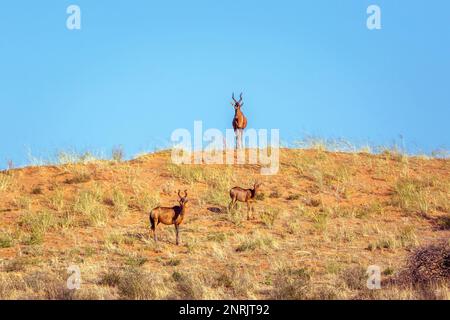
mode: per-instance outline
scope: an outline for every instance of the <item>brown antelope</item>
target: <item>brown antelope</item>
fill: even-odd
[[[179,245],[179,227],[185,217],[188,200],[187,199],[187,190],[184,191],[184,196],[182,196],[180,190],[178,190],[179,202],[179,206],[167,207],[158,207],[151,210],[149,217],[150,222],[155,242],[157,242],[156,227],[161,223],[168,225],[175,225],[176,235],[176,245]]]
[[[235,115],[232,123],[234,131],[235,131],[236,139],[236,149],[241,148],[242,148],[243,131],[247,126],[247,119],[242,112],[241,109],[244,103],[241,101],[243,100],[242,93],[240,95],[240,99],[238,102],[235,98],[233,92],[232,96],[233,102],[230,103],[234,107],[235,111]]]
[[[229,205],[229,210],[236,206],[237,201],[241,202],[245,202],[247,205],[247,220],[250,220],[250,211],[254,211],[253,203],[256,199],[257,194],[259,189],[262,184],[260,183],[255,183],[253,189],[244,189],[240,187],[235,187],[230,190],[230,193],[231,201]]]

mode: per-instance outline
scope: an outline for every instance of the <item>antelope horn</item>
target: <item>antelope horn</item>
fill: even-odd
[[[185,193],[185,198],[188,196],[187,189],[183,192]]]
[[[237,101],[234,96],[234,91],[232,94],[232,98],[235,103],[237,103]]]
[[[182,198],[181,193],[180,195],[181,191],[182,190],[178,190],[178,195],[181,199]]]
[[[242,94],[241,92],[240,97],[239,103],[240,105],[243,99],[243,93]]]

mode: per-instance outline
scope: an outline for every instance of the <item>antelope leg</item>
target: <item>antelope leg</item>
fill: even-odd
[[[176,236],[176,245],[179,245],[179,225],[175,224]]]

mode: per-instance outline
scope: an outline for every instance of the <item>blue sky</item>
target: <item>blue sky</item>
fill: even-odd
[[[128,155],[167,144],[173,130],[180,128],[192,129],[194,120],[203,120],[204,128],[230,128],[233,111],[229,103],[231,92],[245,91],[245,109],[251,128],[279,128],[282,140],[291,142],[305,135],[347,139],[356,143],[390,144],[401,135],[410,152],[429,152],[450,146],[449,122],[450,116],[450,26],[449,22],[450,2],[446,0],[416,1],[346,0],[271,1],[253,0],[202,1],[96,0],[42,0],[38,1],[2,0],[0,7],[0,168],[11,158],[17,166],[27,164],[29,151],[37,157],[52,157],[59,149],[100,150],[108,154],[114,145],[123,145]],[[71,4],[79,5],[82,12],[82,30],[72,32],[66,28],[66,8]],[[378,4],[382,10],[382,30],[371,31],[366,28],[366,10],[369,4]]]

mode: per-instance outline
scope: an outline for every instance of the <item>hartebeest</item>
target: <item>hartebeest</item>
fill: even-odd
[[[235,187],[230,190],[230,193],[231,201],[229,205],[229,210],[230,210],[234,207],[235,207],[237,201],[241,202],[245,202],[247,205],[247,219],[250,220],[250,211],[254,211],[253,204],[253,203],[256,199],[259,187],[263,184],[256,182],[253,187],[253,189],[244,189],[240,187]]]
[[[168,225],[175,225],[176,235],[176,245],[179,245],[179,226],[183,221],[186,213],[187,203],[188,203],[187,196],[187,190],[184,191],[184,196],[181,195],[181,191],[178,190],[179,202],[179,206],[167,207],[157,207],[153,209],[150,213],[149,218],[155,242],[157,242],[156,227],[161,223]]]
[[[247,119],[242,112],[241,109],[244,103],[241,101],[243,100],[242,93],[240,95],[240,99],[238,102],[235,98],[233,92],[232,96],[233,102],[230,103],[234,107],[235,111],[235,115],[232,123],[233,127],[236,137],[236,149],[241,148],[242,148],[243,136],[243,132],[244,130],[247,126]]]

